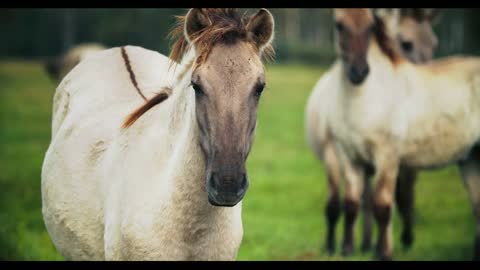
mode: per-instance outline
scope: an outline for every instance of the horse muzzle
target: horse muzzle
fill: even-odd
[[[217,173],[212,173],[207,182],[207,186],[208,200],[211,205],[215,206],[228,207],[232,207],[238,204],[244,197],[249,185],[248,180],[246,174],[241,174],[236,177],[227,176],[223,176]]]

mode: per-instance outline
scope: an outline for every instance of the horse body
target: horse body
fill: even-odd
[[[480,138],[480,58],[460,58],[456,57],[439,61],[429,65],[408,69],[410,78],[416,78],[412,86],[414,90],[406,99],[407,103],[404,107],[412,112],[407,120],[409,128],[401,148],[402,164],[421,169],[437,168],[465,158],[469,155],[470,151]],[[441,65],[453,61],[458,65],[451,65],[442,72],[431,72]]]
[[[480,139],[480,85],[474,83],[475,74],[480,74],[480,61],[476,60],[477,68],[469,70],[460,65],[459,77],[452,77],[452,74],[431,74],[425,65],[423,72],[418,72],[416,67],[407,62],[403,62],[396,66],[387,60],[376,45],[372,43],[369,62],[376,63],[371,69],[371,73],[362,86],[354,86],[345,80],[342,70],[338,67],[336,76],[343,82],[338,99],[334,103],[342,107],[332,114],[335,118],[331,121],[336,138],[341,142],[350,158],[373,162],[375,150],[387,142],[393,147],[402,165],[420,169],[434,168],[455,162],[467,155],[469,151]]]
[[[242,228],[240,216],[241,204],[231,208],[215,208],[205,201],[206,192],[195,179],[204,179],[204,161],[201,157],[195,138],[196,127],[193,116],[193,91],[187,87],[181,87],[160,106],[156,107],[138,122],[137,128],[121,132],[119,128],[127,114],[142,101],[128,77],[121,54],[120,48],[113,48],[81,63],[60,85],[56,95],[69,96],[54,113],[54,119],[62,118],[57,132],[53,133],[52,143],[46,156],[43,171],[43,209],[47,226],[56,246],[67,259],[171,259],[208,258],[231,259],[235,257],[242,234]],[[142,90],[147,97],[165,87],[171,87],[173,74],[168,71],[168,57],[140,48],[128,46],[126,50]],[[200,248],[190,249],[191,242],[197,242]],[[186,195],[190,200],[180,200]],[[229,248],[219,242],[229,243]],[[181,153],[191,153],[187,157]],[[62,110],[67,105],[67,111]]]
[[[242,200],[248,186],[245,164],[255,133],[257,107],[265,82],[261,58],[263,50],[269,50],[273,34],[273,16],[264,8],[252,17],[241,17],[235,9],[191,9],[186,16],[181,17],[173,35],[177,37],[170,59],[153,51],[131,46],[110,49],[87,58],[78,64],[64,79],[57,89],[54,99],[51,143],[46,154],[42,170],[42,209],[47,229],[56,247],[66,259],[76,260],[235,260],[243,235],[241,212]]]

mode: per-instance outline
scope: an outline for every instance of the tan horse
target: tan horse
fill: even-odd
[[[84,43],[75,46],[69,50],[62,56],[51,59],[45,63],[45,68],[50,77],[55,81],[59,81],[69,72],[81,61],[94,53],[107,49],[104,45],[96,43]]]
[[[391,217],[399,168],[403,166],[417,170],[438,168],[454,163],[458,164],[471,199],[475,217],[477,221],[474,252],[474,259],[480,259],[480,59],[475,57],[451,57],[423,65],[415,65],[410,63],[402,56],[395,40],[386,29],[392,26],[382,20],[384,13],[377,13],[378,18],[368,9],[335,9],[337,51],[339,58],[330,72],[331,110],[335,112],[328,115],[331,126],[331,133],[337,144],[336,151],[341,160],[347,181],[354,183],[363,183],[367,172],[366,167],[374,168],[374,211],[379,233],[377,245],[378,256],[382,259],[391,259],[393,254],[393,245]],[[357,201],[348,202],[347,210],[354,216],[358,204],[362,188],[358,186],[346,192]]]
[[[262,57],[273,52],[271,45],[274,31],[273,16],[264,8],[252,16],[242,16],[234,9],[191,9],[186,16],[181,16],[173,34],[176,40],[170,59],[158,53],[132,46],[109,49],[86,59],[76,66],[63,80],[55,93],[52,140],[44,161],[42,172],[42,188],[43,216],[49,233],[56,247],[65,258],[77,260],[235,260],[243,235],[241,202],[247,190],[248,184],[245,163],[254,139],[257,107],[266,81]]]
[[[385,13],[382,20],[387,21],[393,25],[389,31],[398,33],[393,36],[399,45],[400,51],[405,58],[411,62],[419,64],[430,62],[433,58],[434,51],[438,45],[438,40],[433,30],[433,24],[438,21],[439,9],[411,8],[404,8]],[[413,242],[414,204],[414,186],[417,175],[416,170],[406,167],[402,167],[399,172],[396,189],[396,203],[401,216],[403,225],[401,239],[402,244],[406,248],[410,248]],[[371,248],[372,222],[373,215],[372,194],[370,185],[366,185],[364,190],[362,207],[363,209],[363,228],[362,251],[367,251]],[[385,10],[379,9],[380,13]]]
[[[331,253],[335,252],[335,228],[339,218],[341,209],[340,202],[341,167],[335,151],[335,143],[329,131],[329,125],[326,121],[329,107],[331,90],[327,81],[330,80],[327,72],[316,85],[308,101],[306,111],[306,133],[309,144],[318,157],[325,162],[329,189],[329,196],[326,209],[327,226],[326,245],[327,251]],[[401,52],[412,62],[429,61],[437,44],[437,40],[432,30],[432,25],[426,22],[432,22],[434,17],[430,11],[412,9],[398,9],[382,19],[391,25],[389,30],[394,37],[399,37],[398,41],[400,48],[405,48],[404,43],[408,41],[414,45]],[[405,169],[401,175],[410,185],[404,185],[397,190],[402,191],[397,198],[404,203],[400,204],[401,212],[404,218],[406,231],[411,232],[413,205],[413,184],[415,177],[415,171]],[[371,245],[372,213],[371,190],[367,187],[364,192],[363,210],[364,218],[362,250],[369,250]],[[355,216],[351,214],[352,210],[346,212],[346,221],[342,253],[347,256],[353,252],[353,235]],[[354,188],[359,184],[347,182],[347,190]],[[348,191],[346,195],[347,202],[356,200],[348,197],[352,194]],[[419,29],[409,29],[413,27]],[[348,185],[356,185],[351,187]]]

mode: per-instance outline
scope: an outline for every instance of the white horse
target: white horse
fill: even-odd
[[[353,183],[363,183],[368,167],[373,168],[375,188],[374,195],[374,211],[379,230],[377,249],[380,259],[392,259],[393,245],[391,221],[392,207],[399,168],[404,166],[415,170],[436,168],[454,163],[458,164],[471,199],[477,224],[474,252],[474,259],[480,258],[480,59],[473,57],[455,57],[434,61],[428,64],[418,65],[411,64],[403,58],[393,37],[389,36],[389,23],[375,17],[369,9],[335,9],[336,29],[336,42],[339,59],[331,70],[329,82],[331,107],[328,121],[331,125],[331,135],[337,143],[336,151],[341,160],[347,181]],[[351,194],[350,198],[359,198],[363,187],[353,184],[355,188],[345,191]],[[355,207],[347,207],[347,211],[355,212]],[[355,206],[358,201],[349,203]]]
[[[333,139],[328,121],[328,113],[334,113],[330,97],[332,95],[331,68],[321,78],[314,87],[307,103],[305,114],[305,128],[307,141],[318,158],[325,162],[329,191],[326,209],[327,230],[326,241],[326,248],[329,253],[335,253],[335,228],[341,213],[340,188],[342,175],[340,162],[335,150],[335,143]],[[434,10],[416,9],[393,9],[390,13],[386,13],[382,19],[389,24],[389,35],[395,38],[401,53],[410,61],[416,63],[423,63],[432,60],[434,50],[437,46],[438,40],[432,29],[432,23],[438,13]],[[413,186],[416,174],[414,170],[404,168],[399,178],[404,179],[398,189],[397,201],[404,223],[404,237],[402,238],[404,245],[408,246],[412,243],[413,209]],[[342,253],[347,256],[353,253],[354,239],[354,228],[359,200],[351,190],[360,188],[362,183],[347,182],[346,205],[350,211],[346,211],[346,222]],[[365,251],[369,250],[371,245],[372,213],[371,191],[366,187],[362,204],[364,216],[362,250]],[[375,12],[386,12],[382,9],[375,9]]]
[[[68,74],[57,89],[54,100],[52,139],[44,161],[42,172],[42,189],[43,215],[49,233],[55,246],[66,259],[77,260],[235,260],[242,238],[241,202],[248,187],[245,164],[255,133],[257,105],[265,83],[265,76],[261,56],[273,52],[271,46],[274,29],[273,16],[263,8],[252,17],[241,17],[235,9],[191,9],[180,21],[173,33],[178,35],[172,54],[172,60],[183,62],[169,69],[170,59],[153,51],[131,46],[110,49],[85,59]]]

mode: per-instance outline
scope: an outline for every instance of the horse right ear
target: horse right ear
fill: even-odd
[[[441,15],[440,13],[440,9],[436,8],[428,8],[430,9],[426,9],[425,14],[427,20],[433,25],[437,24],[440,20]]]
[[[400,18],[401,10],[398,8],[373,8],[373,13],[375,17],[384,21],[384,22],[389,21],[398,21]]]
[[[256,45],[261,51],[267,46],[271,43],[274,37],[274,19],[272,14],[266,9],[262,8],[253,16],[249,20],[246,26],[248,33]]]
[[[199,8],[193,8],[191,9],[190,9],[186,16],[185,20],[185,24],[184,33],[186,39],[191,43],[195,38],[195,34],[196,34],[202,30],[212,24],[208,16]]]

